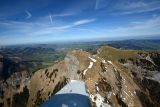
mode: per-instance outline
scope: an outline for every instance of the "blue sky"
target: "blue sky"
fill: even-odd
[[[160,34],[160,0],[1,0],[0,3],[0,45],[20,44],[27,43],[41,43],[70,41],[101,40],[111,40],[123,38],[133,38],[139,36],[151,36]]]

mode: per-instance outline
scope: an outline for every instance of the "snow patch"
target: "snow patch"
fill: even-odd
[[[113,65],[114,64],[110,61],[106,61],[109,63]]]
[[[125,101],[127,99],[125,98],[121,98]]]
[[[102,63],[106,63],[106,61],[104,60],[102,60]]]
[[[87,69],[86,68],[83,72],[83,75],[85,75],[89,68],[90,69],[91,69],[93,65],[93,62],[90,62],[90,64]]]
[[[104,98],[99,94],[92,95],[91,93],[90,97],[93,103],[94,101],[96,103],[96,107],[111,107],[109,104],[105,103],[104,102]]]
[[[90,57],[88,58],[90,59],[94,62],[98,61],[97,60]]]
[[[98,86],[96,86],[96,91],[99,92],[99,90],[100,90]]]
[[[84,70],[83,75],[85,75],[88,69],[88,68]]]
[[[90,62],[90,65],[87,67],[91,69],[93,65],[93,62]]]

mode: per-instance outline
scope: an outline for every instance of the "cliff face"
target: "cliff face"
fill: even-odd
[[[10,76],[9,78],[5,80],[1,80],[0,83],[0,106],[3,107],[10,107],[19,101],[18,103],[22,103],[21,101],[17,100],[17,96],[18,94],[22,95],[20,94],[27,94],[26,91],[24,90],[28,90],[27,86],[28,86],[28,82],[30,79],[30,74],[26,71],[22,71],[20,72],[16,72],[11,75]],[[24,100],[25,102],[26,97],[23,97],[23,95],[22,96],[22,98],[24,98]],[[15,106],[18,107],[20,106]],[[28,91],[27,92],[29,93]]]
[[[26,70],[28,71],[26,67],[25,68],[25,64],[24,66],[23,64],[16,61],[14,61],[8,58],[4,57],[1,56],[0,59],[0,80],[5,80],[11,76],[9,75],[15,74],[13,73],[20,72]]]
[[[92,106],[99,106],[101,105],[107,107],[134,107],[132,106],[139,107],[156,107],[160,106],[159,100],[160,94],[159,87],[160,89],[159,64],[159,57],[160,55],[157,51],[156,53],[152,52],[143,52],[127,50],[121,50],[110,47],[103,47],[98,50],[98,55],[92,55],[86,52],[79,50],[75,50],[68,52],[64,60],[54,65],[47,68],[41,69],[36,72],[31,76],[24,71],[15,73],[1,85],[1,90],[3,90],[1,93],[1,106],[8,107],[10,106],[15,107],[33,107],[38,106],[48,99],[57,92],[72,79],[83,80],[86,84]],[[10,80],[14,78],[14,81]],[[9,93],[8,95],[5,93]],[[22,101],[21,99],[25,99]]]
[[[134,80],[141,86],[144,91],[143,92],[143,96],[141,92],[140,95],[139,95],[142,100],[144,96],[147,96],[149,101],[143,103],[144,106],[148,106],[149,104],[147,103],[149,103],[155,106],[160,106],[160,99],[159,101],[160,95],[160,68],[159,64],[160,62],[159,57],[160,59],[160,53],[154,52],[150,53],[138,53],[138,54],[140,58],[138,59],[131,59],[131,58],[126,60],[126,62],[121,65],[124,65],[127,69],[128,67],[128,71]]]
[[[11,73],[11,70],[9,70],[14,68],[12,67],[16,68],[13,66],[15,66],[17,65],[8,59],[3,57],[1,57],[0,60],[0,79],[2,80],[3,79],[7,79],[8,78],[10,73]]]

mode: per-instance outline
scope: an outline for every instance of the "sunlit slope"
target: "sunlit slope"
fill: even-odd
[[[104,46],[102,47],[98,50],[98,56],[103,57],[101,58],[107,59],[112,61],[116,61],[123,58],[123,59],[134,58],[139,58],[138,53],[137,55],[138,51],[132,50],[124,50],[118,49],[108,46]]]
[[[159,64],[160,66],[160,52],[158,51],[151,51],[139,50],[135,50],[117,49],[112,47],[106,46],[102,46],[98,51],[98,56],[102,58],[107,61],[111,62],[114,67],[118,67],[117,68],[122,78],[121,85],[122,89],[121,90],[122,92],[125,91],[124,93],[128,96],[128,95],[132,97],[133,94],[139,97],[141,104],[146,107],[147,106],[160,106],[159,102],[160,90],[159,92],[160,84],[159,85],[160,80],[159,78],[160,72],[159,74],[160,69]],[[134,88],[134,92],[130,94],[131,90],[133,90]],[[127,98],[123,99],[126,100],[126,99]],[[139,103],[134,103],[137,104]],[[147,88],[147,92],[146,90]],[[127,91],[128,89],[128,93]]]

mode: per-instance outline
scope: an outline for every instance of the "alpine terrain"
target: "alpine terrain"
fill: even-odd
[[[93,55],[89,53],[82,50],[77,49],[69,51],[65,57],[64,60],[60,61],[49,67],[41,69],[32,74],[26,70],[21,66],[16,65],[16,69],[12,67],[17,63],[12,62],[6,63],[6,61],[1,55],[0,66],[0,72],[2,75],[4,71],[8,71],[9,76],[5,73],[5,79],[1,77],[0,86],[0,107],[38,107],[61,89],[72,80],[80,80],[85,82],[87,91],[89,98],[92,107],[159,107],[160,105],[160,52],[156,51],[144,51],[132,50],[118,49],[108,46],[102,46],[97,50],[97,54]],[[4,66],[8,66],[8,70],[4,70]],[[20,68],[20,72],[16,70]]]

